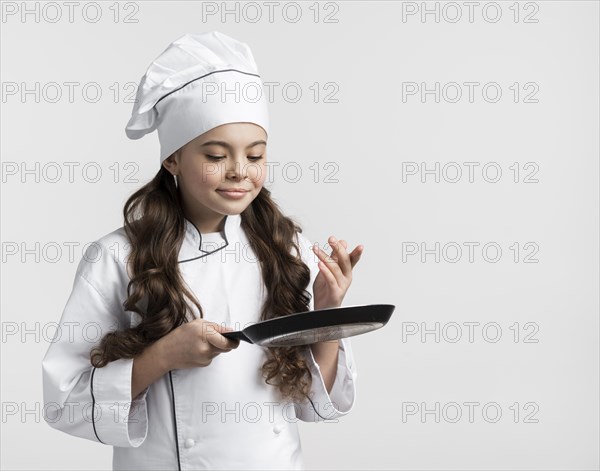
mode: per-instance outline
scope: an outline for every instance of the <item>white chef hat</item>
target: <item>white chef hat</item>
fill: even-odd
[[[266,97],[253,55],[248,45],[219,32],[213,31],[202,33],[188,33],[175,40],[152,62],[139,84],[131,117],[125,129],[129,139],[137,139],[157,129],[160,143],[160,163],[185,144],[214,127],[233,122],[251,122],[260,126],[268,133],[269,122]]]

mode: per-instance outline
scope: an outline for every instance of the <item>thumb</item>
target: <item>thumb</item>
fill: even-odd
[[[220,324],[215,324],[214,327],[217,332],[221,333],[234,331],[235,330],[228,326],[218,325]]]

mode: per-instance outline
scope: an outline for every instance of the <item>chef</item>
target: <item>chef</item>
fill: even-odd
[[[334,381],[329,386],[310,346],[302,350],[312,375],[311,392],[304,402],[283,401],[275,387],[265,384],[259,369],[266,359],[267,348],[241,341],[233,350],[215,356],[207,367],[171,369],[132,398],[133,359],[117,359],[98,369],[90,363],[90,351],[96,343],[89,326],[104,334],[138,325],[141,316],[123,308],[130,279],[127,267],[130,244],[123,226],[90,244],[77,267],[72,291],[63,312],[57,332],[70,332],[70,336],[58,335],[50,345],[42,363],[45,420],[53,429],[113,447],[113,469],[162,470],[235,469],[304,469],[297,421],[314,422],[336,419],[349,413],[355,404],[357,371],[349,338],[339,340]],[[184,144],[210,130],[228,123],[254,123],[268,130],[266,99],[229,101],[213,91],[220,86],[245,84],[264,91],[249,47],[221,33],[185,34],[169,46],[150,66],[141,81],[132,117],[125,131],[134,140],[157,128],[161,146],[161,164]],[[221,231],[201,231],[188,217],[185,221],[185,235],[177,258],[182,279],[201,302],[206,320],[238,330],[258,321],[266,295],[259,265],[241,221],[241,214],[227,214]],[[339,286],[342,297],[348,287],[347,271],[323,269],[323,254],[317,257],[305,235],[297,233],[302,260],[310,268],[310,310],[315,309],[315,294],[332,293],[326,285]],[[355,264],[363,247],[348,256],[343,241],[328,260]],[[211,76],[210,83],[200,86],[202,78]]]

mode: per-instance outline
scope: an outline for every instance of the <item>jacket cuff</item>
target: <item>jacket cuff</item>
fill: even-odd
[[[94,404],[92,418],[93,427],[97,439],[102,443],[119,447],[139,447],[146,438],[148,430],[148,423],[146,397],[149,387],[144,390],[132,401],[131,394],[133,359],[118,359],[101,368],[93,368],[90,384],[92,399]]]
[[[346,415],[351,411],[354,405],[356,396],[356,383],[357,373],[349,339],[339,339],[339,347],[336,377],[330,393],[328,394],[320,368],[309,345],[306,356],[313,377],[310,395],[313,404],[307,399],[301,411],[301,420],[310,421],[331,420]],[[312,408],[312,418],[308,419],[306,414]]]

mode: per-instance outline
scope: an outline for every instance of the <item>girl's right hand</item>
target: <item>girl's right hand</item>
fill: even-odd
[[[220,334],[224,332],[233,331],[233,329],[199,318],[178,327],[157,341],[160,345],[168,370],[208,366],[214,357],[222,353],[228,352],[239,346],[240,340],[229,339]]]

